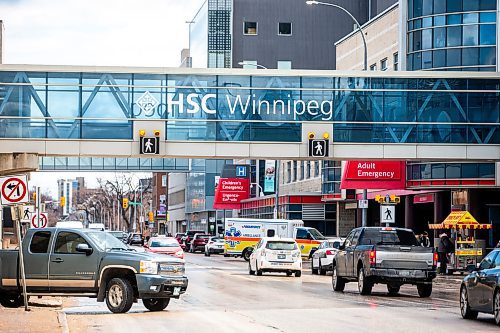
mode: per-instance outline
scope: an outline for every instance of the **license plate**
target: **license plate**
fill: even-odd
[[[278,259],[286,259],[286,255],[282,254],[278,254],[277,258],[278,256]]]
[[[175,280],[170,283],[173,285],[182,285],[183,283],[183,281],[179,281]]]
[[[400,271],[399,274],[401,276],[410,276],[410,271]]]
[[[175,287],[173,293],[174,296],[178,296],[180,295],[181,287]]]

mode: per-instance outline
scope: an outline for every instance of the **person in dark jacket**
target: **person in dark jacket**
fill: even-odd
[[[447,270],[448,257],[447,256],[448,253],[452,252],[453,245],[451,241],[446,233],[444,233],[440,235],[440,239],[438,245],[438,260],[440,265],[438,273],[441,274],[446,274]]]

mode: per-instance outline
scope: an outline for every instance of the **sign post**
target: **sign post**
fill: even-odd
[[[19,243],[19,257],[21,274],[23,291],[24,303],[25,307],[25,311],[30,311],[29,307],[28,306],[28,300],[26,284],[26,279],[24,265],[23,249],[21,237],[21,231],[22,225],[21,220],[22,212],[19,206],[17,205],[13,208],[16,212],[15,217],[16,222],[17,220],[17,229],[16,227],[17,236]]]

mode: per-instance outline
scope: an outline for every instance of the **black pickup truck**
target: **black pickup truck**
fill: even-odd
[[[161,311],[167,307],[171,298],[177,298],[186,291],[188,280],[185,274],[184,261],[173,257],[148,253],[138,252],[127,246],[113,236],[106,232],[87,229],[47,228],[43,229],[29,229],[22,242],[27,292],[31,296],[75,296],[96,298],[98,302],[106,301],[107,307],[114,313],[126,313],[137,299],[142,299],[144,306],[151,311]],[[17,250],[0,250],[0,304],[6,307],[17,307],[23,305],[22,284]]]
[[[377,283],[386,284],[389,294],[397,294],[402,284],[411,284],[416,285],[420,297],[429,297],[432,292],[432,281],[436,276],[437,254],[433,253],[433,249],[419,246],[413,231],[408,229],[385,227],[365,227],[354,229],[350,232],[345,241],[340,247],[334,258],[333,265],[332,286],[335,291],[343,291],[346,282],[357,281],[360,294],[367,295],[371,293],[373,285]]]

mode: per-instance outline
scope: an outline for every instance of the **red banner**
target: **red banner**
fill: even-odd
[[[416,195],[414,196],[413,201],[414,204],[425,203],[433,203],[434,201],[434,194],[430,193],[431,194]]]
[[[341,189],[405,189],[406,178],[405,167],[406,163],[403,161],[392,162],[394,161],[347,161],[345,167],[341,183]]]
[[[245,199],[249,198],[250,182],[248,178],[220,178],[216,190],[213,208],[216,209],[240,209],[240,202]]]

